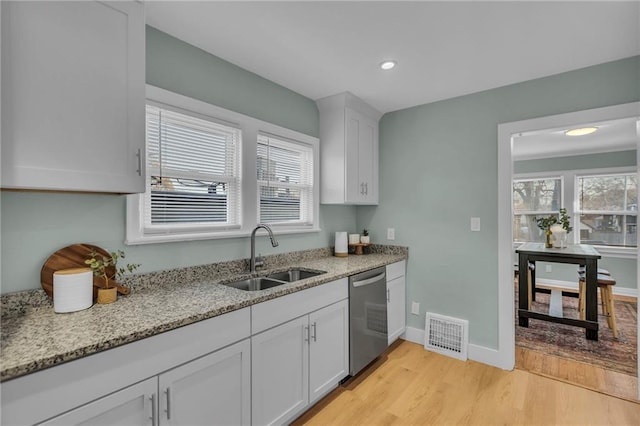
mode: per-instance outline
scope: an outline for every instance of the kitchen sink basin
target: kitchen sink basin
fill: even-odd
[[[267,277],[259,277],[255,278],[250,278],[233,282],[227,283],[223,283],[223,285],[246,291],[254,291],[263,290],[275,287],[286,284],[287,282],[269,278]]]
[[[321,271],[313,271],[298,269],[291,269],[286,271],[281,272],[273,273],[267,276],[267,278],[274,279],[287,282],[292,282],[300,280],[317,276],[327,272]]]

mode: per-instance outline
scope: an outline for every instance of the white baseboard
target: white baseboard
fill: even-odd
[[[511,369],[510,366],[505,366],[500,358],[498,350],[473,344],[469,344],[467,353],[468,359],[503,369]],[[404,339],[417,344],[424,345],[425,334],[424,330],[412,327],[407,327],[405,333]]]
[[[578,284],[577,282],[537,278],[536,276],[536,284],[541,284],[547,287],[556,288],[560,288],[578,291]],[[616,295],[632,297],[638,297],[638,290],[636,289],[621,287],[613,286],[613,294]]]

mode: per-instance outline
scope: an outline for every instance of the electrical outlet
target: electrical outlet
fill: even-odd
[[[395,229],[393,228],[387,228],[387,240],[395,240]]]
[[[470,227],[471,231],[478,232],[480,231],[481,227],[480,218],[478,217],[471,217],[470,223]]]
[[[415,315],[419,315],[420,310],[420,306],[419,302],[412,301],[411,309],[411,313]]]
[[[545,271],[548,273],[551,273],[552,271],[552,265],[546,265]]]

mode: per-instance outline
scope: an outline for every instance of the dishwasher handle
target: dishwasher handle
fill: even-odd
[[[353,287],[359,287],[369,285],[377,282],[385,278],[386,272],[384,272],[380,274],[371,278],[359,281],[355,281],[352,283]]]

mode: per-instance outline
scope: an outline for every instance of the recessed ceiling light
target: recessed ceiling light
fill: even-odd
[[[397,63],[395,62],[397,61],[390,60],[386,60],[380,64],[380,68],[383,70],[389,70],[395,67]]]
[[[565,135],[570,136],[581,136],[590,134],[595,132],[599,129],[596,127],[583,127],[585,128],[580,128],[572,129],[565,131]]]

